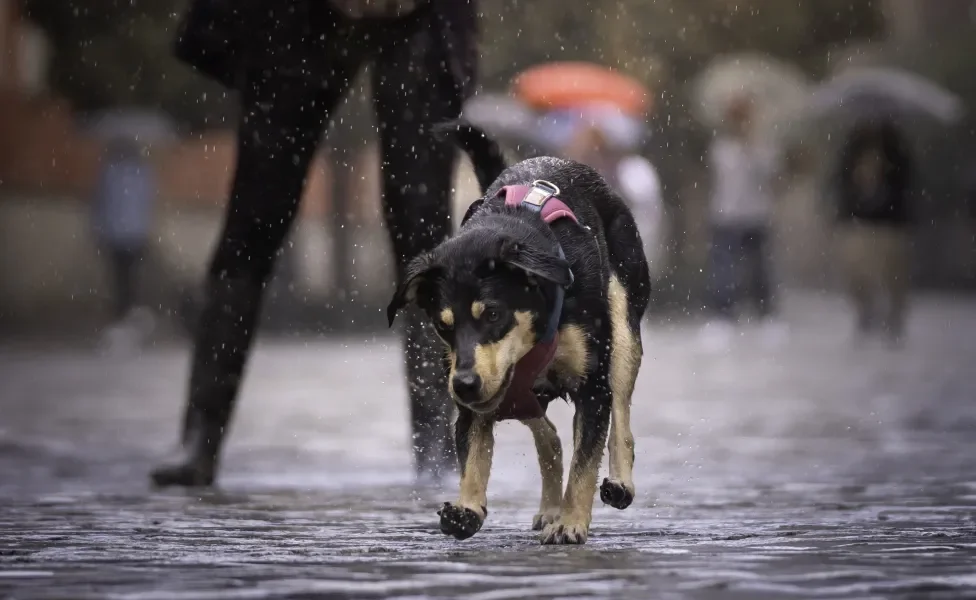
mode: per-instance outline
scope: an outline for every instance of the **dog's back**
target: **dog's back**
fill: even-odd
[[[480,186],[486,198],[505,185],[521,183],[533,173],[547,172],[555,184],[582,191],[564,198],[585,222],[589,213],[593,213],[600,224],[606,246],[607,266],[616,275],[627,294],[628,302],[628,321],[632,328],[639,331],[641,319],[649,302],[651,287],[649,270],[636,222],[625,202],[608,187],[604,179],[592,168],[577,162],[553,157],[540,157],[528,159],[512,166],[507,165],[500,145],[477,126],[456,122],[437,126],[437,134],[450,139],[470,156]],[[478,209],[480,201],[472,205],[465,219]],[[573,202],[572,196],[582,196],[586,203]],[[560,181],[559,174],[564,174],[565,181]]]
[[[604,228],[611,270],[617,275],[628,296],[628,318],[630,325],[634,330],[639,331],[642,318],[650,299],[651,285],[649,268],[636,222],[631,211],[620,197],[613,193],[614,202],[594,202],[593,206],[599,216]]]

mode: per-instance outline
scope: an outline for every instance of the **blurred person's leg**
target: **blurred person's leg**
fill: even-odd
[[[858,224],[848,224],[841,227],[839,232],[840,240],[840,265],[845,287],[854,312],[854,333],[859,339],[870,333],[875,324],[874,305],[874,283],[878,261],[874,260],[876,253],[872,250],[873,238],[870,227]]]
[[[326,85],[315,85],[299,78],[255,71],[242,90],[242,113],[238,134],[237,163],[224,225],[212,257],[205,288],[204,304],[195,337],[181,452],[151,473],[156,485],[210,485],[215,477],[218,456],[238,393],[259,315],[263,289],[271,274],[275,259],[296,215],[306,174],[330,113],[346,91],[351,73],[335,72]]]
[[[730,321],[734,319],[740,290],[738,279],[743,253],[742,236],[738,230],[727,228],[716,228],[713,232],[709,255],[709,269],[710,291],[712,302],[711,307],[716,317]]]
[[[750,264],[748,284],[749,294],[762,324],[761,334],[763,343],[774,345],[784,342],[788,334],[788,327],[779,320],[779,308],[776,303],[773,279],[772,232],[770,227],[758,227],[749,231],[744,240],[744,250]]]
[[[114,246],[109,251],[113,280],[113,320],[120,322],[131,312],[135,305],[136,268],[140,257],[140,252],[134,248],[119,246]]]
[[[770,273],[770,258],[768,254],[769,235],[765,229],[758,228],[748,230],[743,239],[743,254],[748,265],[748,277],[744,285],[745,291],[743,295],[751,301],[760,318],[764,319],[772,315],[775,311],[772,300]]]
[[[142,249],[136,245],[108,245],[104,251],[107,255],[111,274],[112,302],[112,323],[104,332],[99,344],[103,350],[113,354],[119,355],[136,350],[153,329],[153,320],[148,311],[138,309],[136,302],[138,280],[137,276],[142,256]]]
[[[883,277],[882,284],[886,302],[883,323],[886,334],[892,343],[898,344],[903,340],[908,306],[908,297],[911,280],[910,241],[908,229],[901,227],[884,227],[883,260]]]
[[[443,67],[443,52],[437,50],[437,40],[424,26],[405,39],[390,41],[381,49],[373,79],[374,102],[380,130],[383,208],[396,262],[396,275],[399,283],[409,261],[420,253],[431,250],[448,236],[455,153],[453,146],[437,141],[430,133],[433,124],[458,118],[463,100],[462,88]],[[448,395],[442,345],[423,316],[414,308],[406,312],[404,345],[415,463],[418,475],[436,478],[455,468],[452,427],[453,403]]]
[[[738,278],[740,269],[738,264],[742,259],[742,234],[738,228],[714,226],[712,230],[708,259],[708,288],[710,319],[701,332],[701,342],[707,349],[715,351],[726,349],[733,335],[733,324],[736,317],[736,308],[739,291]]]

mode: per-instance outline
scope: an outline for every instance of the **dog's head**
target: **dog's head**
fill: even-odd
[[[477,412],[488,413],[497,409],[510,385],[516,364],[535,344],[546,327],[548,319],[547,306],[556,286],[567,286],[573,281],[569,265],[549,243],[535,244],[530,236],[506,234],[489,227],[478,227],[465,232],[411,262],[404,279],[389,305],[388,314],[391,325],[398,310],[411,302],[417,304],[430,319],[439,336],[447,345],[450,364],[449,389],[456,401]]]

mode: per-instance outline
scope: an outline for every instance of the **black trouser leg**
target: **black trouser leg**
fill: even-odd
[[[271,274],[276,257],[296,215],[306,173],[330,112],[348,87],[348,77],[337,75],[329,88],[314,87],[302,81],[263,73],[242,91],[243,112],[238,135],[238,160],[224,224],[211,263],[206,284],[204,305],[195,337],[181,455],[154,471],[151,478],[159,485],[211,485],[221,444],[236,399],[259,316],[263,289]]]
[[[373,82],[375,107],[378,117],[382,150],[383,208],[396,260],[398,281],[402,278],[406,264],[416,255],[432,249],[449,235],[450,202],[455,153],[450,145],[439,142],[430,133],[432,124],[456,118],[461,111],[462,93],[440,63],[435,40],[422,28],[408,39],[387,45],[381,50]],[[456,469],[451,428],[453,405],[447,393],[442,344],[415,310],[406,312],[405,352],[416,472],[439,477],[444,471]]]

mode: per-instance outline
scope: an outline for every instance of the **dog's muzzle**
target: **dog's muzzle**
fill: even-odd
[[[502,402],[511,384],[515,369],[512,365],[507,371],[501,385],[489,398],[483,398],[483,380],[473,371],[460,371],[455,373],[450,382],[452,396],[462,405],[477,413],[485,414],[494,412]]]

